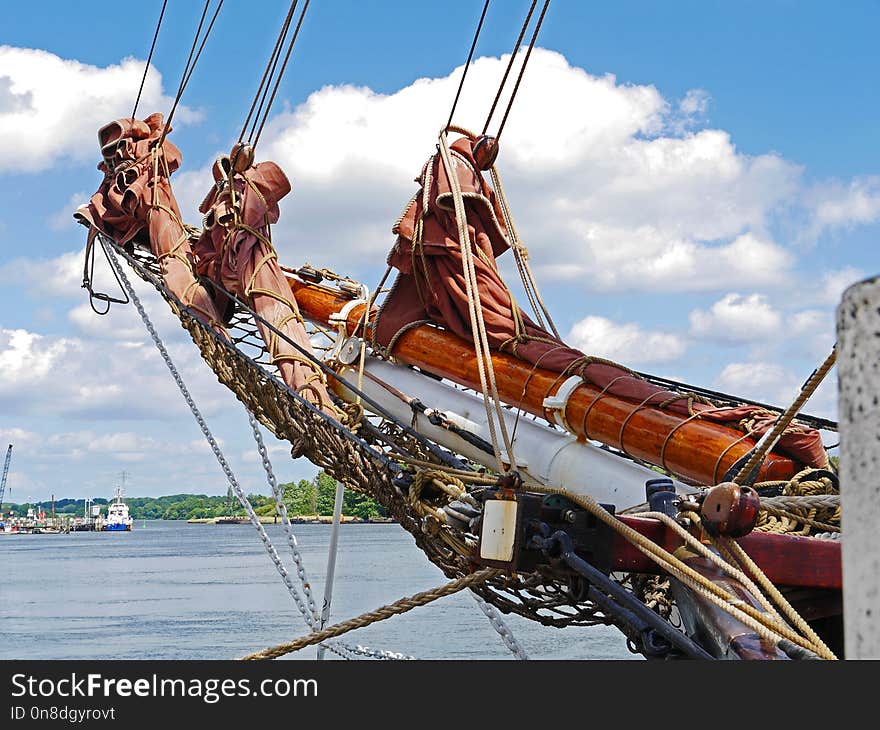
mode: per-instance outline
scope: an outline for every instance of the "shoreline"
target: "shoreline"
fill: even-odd
[[[250,524],[250,520],[246,517],[229,517],[191,518],[184,520],[189,524]],[[350,517],[342,515],[341,523],[346,524],[397,524],[394,519],[381,517],[369,518]],[[290,517],[291,524],[332,524],[333,520],[332,516],[310,515]],[[274,515],[259,515],[260,524],[282,524],[280,517]]]

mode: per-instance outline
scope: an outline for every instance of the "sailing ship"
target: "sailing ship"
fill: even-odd
[[[121,265],[160,292],[218,378],[245,405],[286,528],[289,522],[259,435],[258,423],[348,487],[375,497],[457,587],[467,587],[495,608],[560,628],[612,623],[625,634],[632,650],[649,658],[832,659],[843,655],[839,478],[819,435],[838,425],[800,410],[836,360],[834,350],[787,409],[645,374],[574,349],[561,339],[541,298],[496,168],[501,138],[445,123],[398,221],[385,275],[376,287],[315,265],[279,262],[270,234],[291,183],[275,162],[257,161],[256,146],[281,74],[273,78],[290,31],[293,5],[237,143],[212,167],[214,182],[201,205],[202,228],[185,224],[169,182],[183,156],[168,139],[173,113],[118,119],[99,129],[102,186],[75,217],[89,229],[85,286],[104,303],[133,301],[245,510],[250,507]],[[125,294],[124,300],[92,292],[89,273],[97,249],[104,252]],[[526,315],[501,276],[495,259],[511,252],[534,313]]]

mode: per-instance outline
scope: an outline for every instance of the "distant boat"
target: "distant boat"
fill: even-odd
[[[122,487],[117,487],[114,501],[108,507],[108,514],[106,520],[103,521],[103,531],[131,531],[133,520],[129,513],[129,509],[123,500],[123,494]]]

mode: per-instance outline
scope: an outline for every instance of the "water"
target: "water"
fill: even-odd
[[[232,659],[306,633],[305,625],[253,528],[248,525],[206,525],[169,521],[136,521],[132,532],[0,536],[0,659]],[[411,537],[398,525],[356,524],[341,527],[331,623],[361,614],[402,597],[440,585],[447,580],[416,547]],[[345,642],[396,651],[425,659],[496,659],[512,657],[468,592],[462,592],[346,635]],[[504,618],[532,659],[630,659],[622,634],[610,627],[554,629],[513,615]],[[322,525],[295,525],[306,569],[320,607],[330,528]],[[292,564],[281,524],[265,526],[284,562]],[[314,659],[316,649],[310,646],[290,658]]]

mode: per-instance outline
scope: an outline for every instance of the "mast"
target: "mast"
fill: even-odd
[[[2,511],[2,506],[7,480],[13,446],[12,444],[9,444],[6,454],[2,477],[0,480],[0,511]]]

